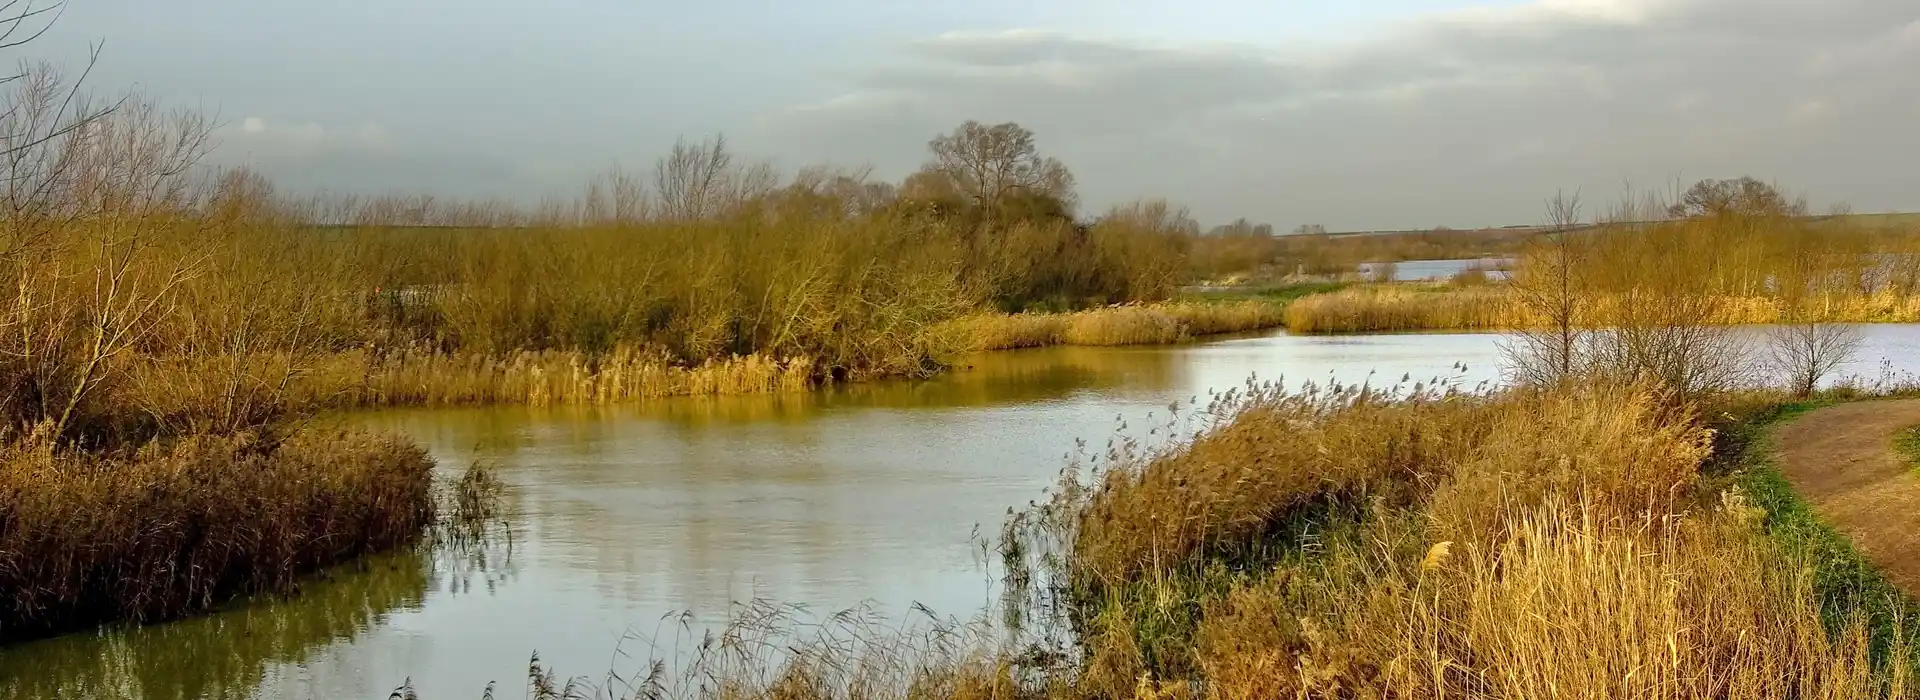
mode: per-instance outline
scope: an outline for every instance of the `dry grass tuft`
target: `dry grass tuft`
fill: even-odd
[[[1181,568],[1221,547],[1250,546],[1292,511],[1333,495],[1360,499],[1439,470],[1470,448],[1484,432],[1477,399],[1427,390],[1396,399],[1353,388],[1291,392],[1260,385],[1241,395],[1222,399],[1226,422],[1176,451],[1139,462],[1111,464],[1097,476],[1083,506],[1077,508],[1077,532],[1072,542],[1073,564],[1079,574],[1102,586],[1117,585],[1159,568]]]

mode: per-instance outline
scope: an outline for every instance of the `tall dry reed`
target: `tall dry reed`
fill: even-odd
[[[1197,651],[1211,698],[1338,697],[1371,694],[1384,697],[1534,698],[1538,697],[1718,699],[1803,698],[1905,698],[1915,691],[1911,650],[1897,646],[1886,661],[1876,661],[1863,619],[1832,630],[1823,621],[1805,567],[1773,546],[1754,526],[1744,507],[1736,502],[1698,516],[1663,515],[1654,520],[1601,515],[1564,503],[1506,513],[1515,523],[1509,538],[1497,544],[1435,542],[1408,560],[1358,542],[1331,551],[1328,561],[1285,569],[1209,603],[1197,637]]]
[[[356,433],[302,432],[278,443],[242,436],[188,438],[169,445],[153,444],[128,455],[98,455],[63,447],[40,435],[12,441],[0,455],[0,589],[10,593],[0,603],[0,637],[20,638],[107,620],[158,621],[205,610],[239,594],[291,592],[301,575],[350,558],[415,541],[432,518],[431,462],[419,448],[397,439]]]
[[[1180,343],[1199,336],[1260,330],[1281,325],[1283,305],[1256,300],[1230,302],[1170,302],[1154,304],[1128,304],[1064,313],[978,314],[952,321],[941,329],[955,339],[951,344],[976,350],[1001,350],[1055,345],[1114,346]]]
[[[1090,480],[1070,469],[1049,503],[1015,521],[1007,549],[1031,565],[1009,580],[1047,624],[1068,626],[1082,651],[1075,673],[1078,691],[1096,696],[1315,697],[1646,697],[1651,698],[1904,697],[1913,679],[1911,649],[1878,649],[1862,617],[1836,627],[1824,618],[1811,567],[1765,535],[1763,514],[1735,493],[1700,489],[1712,434],[1661,390],[1608,384],[1574,385],[1497,394],[1257,391],[1228,399],[1219,426],[1167,449],[1112,453]]]
[[[1421,330],[1494,330],[1526,326],[1530,321],[1523,308],[1501,288],[1487,286],[1448,288],[1406,285],[1368,285],[1305,297],[1290,304],[1286,312],[1286,326],[1290,332],[1302,334],[1355,333]]]
[[[600,405],[677,396],[721,396],[808,391],[828,380],[808,357],[777,361],[761,355],[708,361],[692,367],[682,367],[658,353],[622,346],[601,354],[571,351],[518,352],[505,356],[399,351],[375,355],[349,354],[331,361],[309,384],[312,400],[350,406],[433,405],[508,403],[536,405]]]

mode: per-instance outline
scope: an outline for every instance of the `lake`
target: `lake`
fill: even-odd
[[[1505,280],[1509,273],[1494,268],[1513,263],[1512,258],[1485,258],[1408,260],[1392,263],[1393,281],[1405,282],[1420,281],[1445,281],[1470,268],[1481,268],[1489,280]],[[1375,268],[1386,263],[1367,262],[1359,265],[1355,271],[1365,279],[1374,279],[1378,274]]]
[[[1467,387],[1499,378],[1497,335],[1440,334],[1304,337],[1275,334],[1172,347],[1045,349],[984,354],[970,368],[929,381],[871,384],[797,396],[670,400],[619,408],[400,410],[350,416],[346,420],[414,436],[450,471],[486,459],[510,485],[513,537],[469,555],[389,555],[331,573],[294,599],[241,604],[215,615],[145,628],[112,628],[0,649],[0,698],[85,697],[165,698],[383,698],[406,678],[431,699],[477,699],[489,679],[516,697],[534,651],[564,674],[597,675],[638,662],[616,660],[616,649],[646,657],[645,644],[623,638],[674,631],[661,617],[688,610],[696,626],[724,620],[730,602],[759,597],[808,605],[823,614],[865,602],[903,616],[914,602],[963,619],[985,610],[994,592],[972,534],[996,531],[1007,510],[1040,497],[1080,438],[1096,450],[1121,427],[1134,436],[1166,419],[1168,406],[1241,385],[1249,378],[1348,382],[1444,378]],[[1885,360],[1900,370],[1920,369],[1920,326],[1868,326],[1861,353],[1841,372],[1874,378]]]

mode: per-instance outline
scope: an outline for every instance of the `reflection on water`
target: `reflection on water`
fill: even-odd
[[[976,523],[991,533],[1007,511],[1039,496],[1080,438],[1097,448],[1122,423],[1133,436],[1165,416],[1168,405],[1241,385],[1247,378],[1390,383],[1445,377],[1467,385],[1498,378],[1498,338],[1488,335],[1410,334],[1377,336],[1239,338],[1201,345],[1147,348],[1058,348],[989,354],[973,359],[971,369],[927,381],[862,385],[797,396],[670,400],[617,408],[407,410],[352,416],[346,419],[415,436],[451,469],[481,458],[497,465],[514,501],[515,533],[510,564],[462,560],[471,570],[404,557],[359,577],[345,574],[293,601],[252,605],[222,615],[149,628],[73,636],[0,651],[0,699],[50,696],[176,698],[208,697],[381,698],[407,677],[427,698],[476,698],[487,680],[516,683],[533,651],[568,673],[600,673],[614,662],[616,648],[644,657],[625,636],[674,633],[664,614],[690,609],[697,625],[715,623],[732,602],[761,595],[827,612],[871,600],[884,610],[905,612],[914,601],[961,618],[986,610],[993,590],[972,546]],[[1882,358],[1912,369],[1920,328],[1871,326],[1859,360],[1845,371],[1873,376]]]
[[[306,660],[314,648],[333,643],[349,643],[364,631],[383,625],[395,611],[419,607],[426,600],[429,582],[423,559],[414,553],[373,557],[309,583],[297,600],[261,601],[216,614],[165,625],[114,628],[91,634],[76,634],[0,650],[0,697],[9,700],[42,700],[52,698],[142,698],[150,700],[183,700],[248,697],[280,668]]]

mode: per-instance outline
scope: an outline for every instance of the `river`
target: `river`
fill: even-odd
[[[994,532],[1009,509],[1039,498],[1080,438],[1096,449],[1118,430],[1140,436],[1166,419],[1169,404],[1205,403],[1208,393],[1240,386],[1249,378],[1391,383],[1439,378],[1467,387],[1499,378],[1497,336],[1464,334],[1300,337],[1277,334],[1171,347],[1046,349],[984,354],[967,369],[928,381],[871,384],[797,396],[670,400],[619,408],[400,410],[351,416],[358,424],[405,433],[426,444],[447,471],[487,459],[509,484],[513,538],[466,556],[390,555],[334,571],[291,600],[246,602],[214,615],[144,628],[115,627],[0,649],[0,698],[107,697],[177,700],[204,698],[382,698],[409,677],[424,698],[476,699],[490,679],[517,697],[529,656],[536,651],[566,674],[602,674],[650,653],[634,636],[672,636],[663,616],[687,610],[695,628],[724,620],[730,602],[762,597],[829,612],[863,603],[901,615],[916,603],[963,619],[986,609],[993,591],[973,533]],[[1900,371],[1920,368],[1920,326],[1868,326],[1859,356],[1841,372],[1874,379],[1885,360]]]

